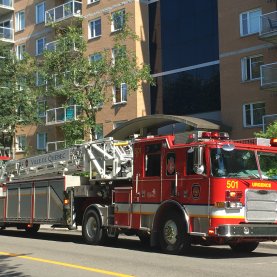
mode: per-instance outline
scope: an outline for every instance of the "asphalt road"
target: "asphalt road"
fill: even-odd
[[[0,237],[0,276],[7,277],[15,276],[24,277],[30,276],[34,277],[38,276],[42,277],[57,276],[61,277],[112,276],[119,276],[123,277],[132,276],[187,276],[206,276],[226,276],[248,276],[271,277],[277,275],[277,246],[261,247],[257,248],[255,252],[247,255],[235,254],[227,247],[193,247],[189,256],[174,256],[162,254],[155,250],[142,246],[139,240],[121,237],[116,245],[112,246],[92,246],[84,244],[79,232],[66,232],[46,230],[42,230],[34,237],[27,237],[24,231],[12,230],[6,230],[1,232]]]

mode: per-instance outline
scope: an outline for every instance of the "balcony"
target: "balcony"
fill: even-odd
[[[269,115],[265,115],[262,117],[263,127],[263,132],[266,132],[266,130],[269,126],[270,124],[275,123],[273,122],[277,120],[277,114],[271,114]]]
[[[13,44],[14,42],[14,30],[11,28],[4,27],[0,27],[0,40],[2,43],[9,44]]]
[[[46,125],[64,124],[64,123],[75,120],[78,120],[78,118],[81,114],[81,107],[78,105],[70,105],[72,106],[64,107],[60,107],[52,109],[47,110],[46,113]]]
[[[276,63],[266,64],[261,66],[261,88],[265,90],[276,91],[277,91],[277,61]]]
[[[272,43],[277,43],[277,11],[275,11],[273,12],[261,15],[260,20],[260,29],[259,38],[265,41]]]
[[[67,146],[66,145],[65,141],[56,141],[52,142],[48,142],[46,146],[46,150],[47,152],[51,152],[63,149]]]
[[[82,16],[82,2],[75,1],[71,1],[56,7],[45,12],[45,23],[46,25],[50,25],[54,23],[63,22],[65,23],[63,24],[67,24],[70,22],[74,19],[83,17]]]
[[[0,0],[0,15],[4,15],[13,11],[14,10],[13,5],[13,1],[11,0]]]
[[[45,44],[45,50],[50,51],[56,51],[59,46],[61,46],[62,50],[65,51],[79,51],[79,47],[81,44],[80,40],[81,42],[82,37],[81,36],[79,41],[71,41],[73,42],[67,45],[59,45],[58,40],[50,42]]]

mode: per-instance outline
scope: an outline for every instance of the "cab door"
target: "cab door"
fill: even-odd
[[[135,145],[134,149],[135,153],[134,168],[134,182],[133,211],[134,216],[133,225],[134,228],[151,228],[153,219],[158,206],[161,201],[161,193],[162,151],[162,141],[145,142]]]
[[[206,150],[203,148],[200,150],[200,147],[192,147],[188,148],[185,148],[184,159],[185,159],[184,178],[184,187],[185,185],[184,200],[185,208],[190,218],[190,231],[198,233],[207,233],[209,225],[210,201],[210,184],[209,179],[206,173],[207,171],[206,160],[204,151]],[[196,161],[199,157],[199,151],[203,151],[203,158],[202,162],[204,171],[200,174],[196,174],[195,170],[197,162]]]

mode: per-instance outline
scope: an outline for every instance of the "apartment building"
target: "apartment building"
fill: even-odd
[[[277,119],[277,2],[272,0],[234,0],[230,1],[226,0],[218,0],[219,30],[220,83],[221,89],[221,110],[222,122],[232,128],[232,137],[237,138],[253,137],[253,133],[266,128],[270,122]]]
[[[97,59],[97,52],[106,49],[113,55],[112,37],[116,29],[110,20],[115,12],[123,11],[132,15],[130,23],[132,28],[140,38],[139,42],[127,42],[126,46],[136,53],[139,63],[149,63],[157,85],[152,87],[144,86],[142,90],[128,95],[124,83],[118,91],[110,90],[110,100],[99,110],[96,120],[99,127],[97,137],[105,135],[128,120],[145,115],[160,114],[188,115],[218,122],[231,128],[231,138],[242,138],[253,137],[253,133],[261,130],[277,117],[277,34],[276,30],[277,8],[276,0],[201,0],[195,1],[165,0],[87,0],[83,1],[49,0],[0,0],[0,41],[12,45],[20,59],[24,51],[39,58],[44,49],[53,49],[55,45],[55,28],[50,24],[57,21],[60,26],[77,23],[74,19],[82,18],[83,37],[87,43],[86,56],[90,59]],[[16,134],[16,158],[41,151],[52,150],[64,147],[64,139],[61,127],[68,118],[62,102],[55,99],[43,99],[38,99],[40,104],[39,115],[44,123],[40,126],[19,127]],[[72,105],[73,115],[69,120],[75,120],[79,107]]]
[[[147,1],[123,0],[91,0],[81,1],[49,0],[45,1],[39,0],[0,0],[0,38],[1,42],[9,43],[15,50],[18,58],[21,59],[25,51],[39,59],[45,49],[55,49],[56,29],[71,24],[81,24],[83,37],[87,43],[86,56],[90,59],[96,59],[98,51],[109,50],[113,56],[113,37],[117,27],[111,19],[116,12],[128,13],[130,17],[129,25],[139,37],[138,41],[127,41],[126,46],[137,54],[138,64],[149,63],[147,40],[148,36],[148,24]],[[79,111],[76,105],[69,107],[72,112],[70,118],[61,100],[42,97],[39,101],[39,109],[38,113],[43,123],[39,126],[18,126],[16,134],[16,158],[45,151],[51,151],[64,147],[64,137],[60,127],[68,120],[76,120]],[[148,87],[130,94],[127,87],[123,83],[119,90],[110,89],[110,101],[104,104],[97,114],[96,120],[98,125],[96,137],[101,137],[128,120],[150,113],[150,96]],[[37,85],[41,81],[37,75]]]

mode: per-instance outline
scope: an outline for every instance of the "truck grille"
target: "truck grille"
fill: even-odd
[[[277,193],[276,191],[268,190],[247,190],[246,192],[245,215],[247,221],[250,222],[276,222],[277,220]]]

